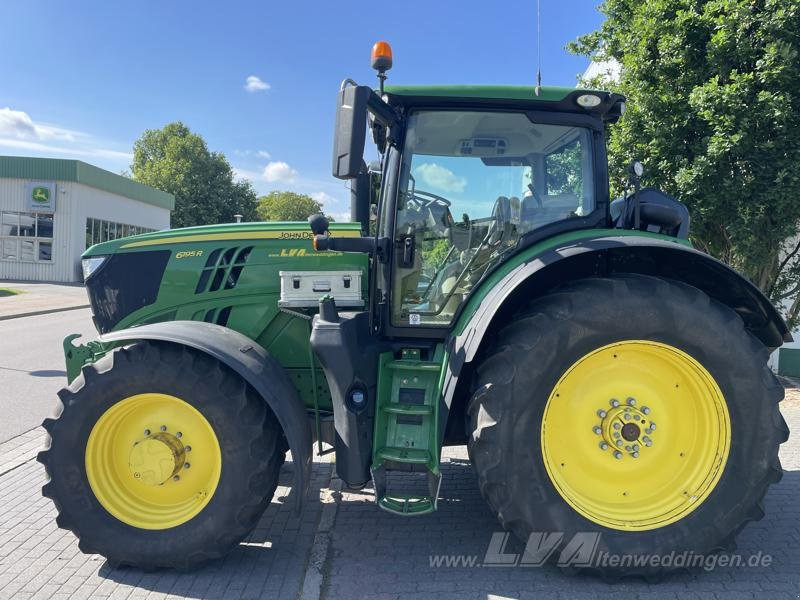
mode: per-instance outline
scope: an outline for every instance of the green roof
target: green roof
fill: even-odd
[[[388,94],[417,97],[422,96],[460,98],[471,98],[517,100],[560,101],[578,90],[574,88],[560,87],[541,87],[538,97],[535,86],[487,85],[386,85],[385,90]]]
[[[115,174],[78,160],[29,157],[0,156],[0,178],[16,178],[36,180],[67,181],[75,182],[162,208],[173,210],[176,202],[173,195],[140,183],[130,178]]]

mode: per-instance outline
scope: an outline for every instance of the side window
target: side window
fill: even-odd
[[[591,147],[589,143],[589,134],[587,133],[546,155],[544,162],[545,175],[543,204],[546,209],[558,211],[567,210],[572,216],[583,216],[594,210],[594,198],[593,173],[591,169]]]
[[[525,234],[551,223],[581,216],[594,210],[591,132],[586,128],[567,124],[535,123],[524,113],[465,111],[419,111],[411,114],[406,129],[400,173],[393,235],[398,257],[393,266],[392,323],[397,326],[446,326],[488,271],[505,259]]]

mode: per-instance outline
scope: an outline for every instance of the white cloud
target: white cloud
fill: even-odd
[[[267,182],[277,182],[290,183],[294,181],[298,174],[296,170],[289,166],[286,162],[279,161],[268,162],[263,171],[263,176]]]
[[[425,183],[435,189],[446,192],[457,193],[463,192],[466,186],[467,182],[465,178],[458,176],[448,169],[435,163],[424,163],[417,167],[413,172]]]
[[[264,150],[259,150],[255,152],[258,157],[259,157],[267,159],[271,158],[271,157],[270,153]]]
[[[329,194],[323,191],[319,191],[317,192],[313,192],[309,194],[314,200],[320,203],[323,207],[327,204],[335,203],[335,198]]]
[[[0,135],[22,140],[55,140],[72,142],[79,137],[87,137],[87,134],[35,121],[25,111],[14,110],[9,107],[0,108]]]
[[[132,153],[105,147],[105,143],[86,133],[36,121],[26,112],[5,107],[0,109],[0,149],[7,153],[15,153],[34,156],[49,156],[58,155],[67,158],[78,158],[92,162],[110,170],[115,171],[129,164],[132,159]]]
[[[129,152],[125,152],[104,148],[95,147],[79,148],[71,148],[38,142],[24,140],[4,138],[0,137],[0,148],[6,148],[26,151],[45,155],[58,154],[64,155],[68,157],[76,157],[106,159],[117,161],[123,160],[130,162],[133,158],[133,154]]]
[[[251,75],[246,78],[244,89],[249,92],[255,92],[269,90],[272,86],[255,75]]]

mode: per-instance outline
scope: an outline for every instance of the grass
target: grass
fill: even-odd
[[[23,293],[21,290],[19,290],[11,288],[0,288],[0,297],[4,297],[16,295]]]

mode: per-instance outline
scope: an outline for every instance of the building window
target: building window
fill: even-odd
[[[0,259],[33,262],[52,262],[53,234],[53,227],[54,219],[52,214],[2,211],[0,215]]]
[[[148,232],[155,231],[155,229],[101,220],[101,219],[88,218],[86,222],[86,248],[98,243]]]

